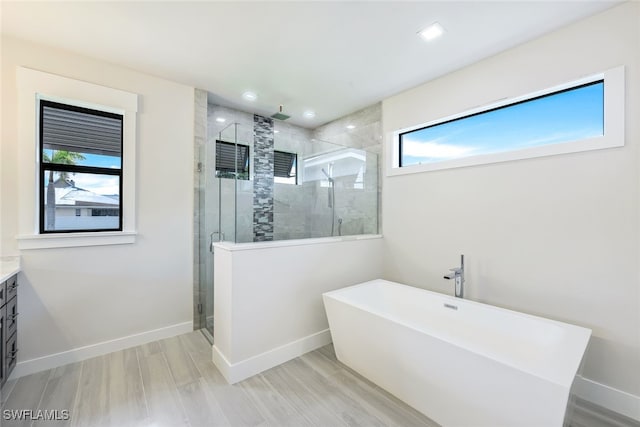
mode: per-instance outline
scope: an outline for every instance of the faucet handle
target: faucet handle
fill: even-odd
[[[450,280],[462,275],[463,271],[461,268],[457,267],[455,268],[448,269],[454,274],[448,274],[442,277],[445,279]]]

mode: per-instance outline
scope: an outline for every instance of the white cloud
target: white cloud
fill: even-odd
[[[457,158],[467,155],[476,149],[473,147],[454,145],[438,142],[444,140],[444,138],[440,138],[429,141],[417,141],[409,139],[404,140],[402,146],[402,151],[403,155],[414,157],[442,159]]]
[[[77,174],[70,177],[75,181],[75,186],[101,195],[107,195],[118,194],[119,192],[118,177],[99,175],[81,174]]]
[[[601,132],[597,130],[583,130],[579,131],[559,132],[525,141],[517,145],[523,147],[529,147],[550,144],[574,141],[602,136]]]

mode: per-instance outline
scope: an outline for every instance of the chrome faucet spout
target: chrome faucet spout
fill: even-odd
[[[461,255],[460,267],[450,269],[451,273],[444,275],[443,278],[449,280],[454,280],[455,286],[455,296],[459,298],[464,298],[464,281],[465,283],[464,274],[464,254]]]

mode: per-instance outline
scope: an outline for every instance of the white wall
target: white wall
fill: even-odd
[[[383,101],[383,128],[386,135],[395,130],[440,118],[500,99],[525,94],[621,65],[626,66],[626,146],[619,148],[384,178],[383,227],[385,238],[384,278],[452,294],[452,284],[441,277],[449,268],[458,265],[460,252],[467,256],[467,290],[469,298],[591,328],[594,332],[586,357],[583,377],[614,388],[637,403],[640,392],[639,198],[640,85],[640,3],[629,2]]]
[[[2,206],[0,226],[2,240],[0,250],[3,255],[21,255],[23,266],[18,297],[20,306],[18,372],[24,372],[56,362],[159,336],[191,329],[192,318],[193,186],[193,88],[132,71],[122,67],[19,40],[2,36],[2,157],[1,172]],[[59,249],[19,250],[15,238],[18,233],[18,159],[16,66],[21,66],[139,94],[137,125],[136,221],[138,236],[135,244]],[[97,345],[93,350],[76,352],[70,350]],[[47,359],[52,354],[69,351],[65,356]],[[121,343],[102,346],[98,344],[111,340]],[[43,357],[36,365],[26,361]],[[135,334],[143,335],[126,339]]]
[[[214,360],[229,381],[235,382],[330,342],[327,321],[321,294],[328,291],[382,277],[382,238],[371,238],[343,240],[336,238],[254,243],[236,244],[225,243],[217,244],[215,250],[215,260],[214,335],[215,339]]]

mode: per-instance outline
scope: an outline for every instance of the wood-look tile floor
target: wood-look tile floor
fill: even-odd
[[[69,410],[70,419],[66,421],[2,421],[1,426],[147,426],[151,427],[202,426],[437,426],[434,422],[336,361],[331,344],[234,385],[229,385],[212,362],[211,346],[199,330],[191,333],[120,351],[27,376],[8,382],[3,389],[2,410],[22,409],[41,410]]]
[[[234,385],[228,385],[211,360],[211,346],[199,330],[191,333],[120,351],[12,380],[4,386],[0,400],[2,407],[0,426],[111,426],[115,427],[138,426],[158,427],[191,426],[322,426],[438,426],[434,422],[338,362],[331,344]],[[599,408],[578,400],[573,407],[572,418],[566,425],[573,427],[636,426],[634,421],[608,414],[603,417]],[[6,410],[30,410],[37,415],[39,410],[69,410],[69,419],[61,421],[19,421],[2,419]]]

